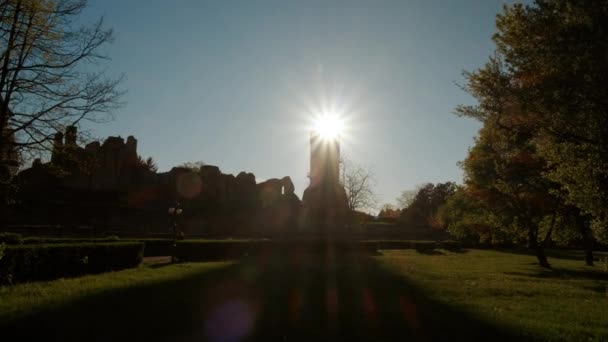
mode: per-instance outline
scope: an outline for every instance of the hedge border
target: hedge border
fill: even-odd
[[[39,245],[7,245],[4,251],[4,255],[0,261],[0,284],[11,284],[34,281],[51,280],[66,277],[74,277],[83,275],[100,273],[136,267],[142,262],[144,253],[144,244],[139,242],[118,242],[114,243],[51,244]]]

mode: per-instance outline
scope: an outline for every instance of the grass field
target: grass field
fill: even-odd
[[[20,340],[101,341],[232,341],[247,337],[251,340],[284,340],[289,341],[340,340],[348,341],[417,340],[479,341],[484,340],[608,340],[608,276],[603,265],[585,267],[578,252],[556,252],[549,254],[554,270],[542,270],[535,264],[535,257],[515,251],[492,251],[472,250],[455,253],[441,250],[423,254],[410,250],[398,251],[383,251],[382,255],[372,257],[341,255],[322,258],[309,255],[287,255],[221,263],[192,263],[169,265],[153,264],[119,272],[41,283],[32,283],[0,288],[0,335],[3,339],[18,336]]]
[[[472,250],[458,255],[443,251],[434,255],[423,256],[413,251],[387,251],[384,256],[377,258],[383,265],[393,271],[406,277],[418,286],[425,289],[427,294],[447,304],[453,305],[505,326],[511,331],[546,340],[608,340],[608,275],[602,262],[594,267],[583,266],[583,253],[571,251],[549,251],[548,255],[553,266],[552,270],[543,269],[537,266],[535,258],[525,252]],[[607,254],[597,254],[596,257],[604,258]]]

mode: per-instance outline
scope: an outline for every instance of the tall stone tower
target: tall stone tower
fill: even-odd
[[[310,171],[309,173],[310,183],[303,195],[303,202],[307,224],[312,231],[329,233],[342,230],[348,222],[349,214],[346,195],[345,191],[339,179],[340,147],[338,139],[330,138],[325,138],[314,131],[310,137]]]
[[[318,133],[312,132],[310,139],[310,147],[311,151],[310,158],[310,171],[309,175],[311,184],[320,184],[324,183],[335,184],[339,184],[340,145],[338,139],[323,139]]]

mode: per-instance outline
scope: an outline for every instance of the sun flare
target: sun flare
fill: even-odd
[[[340,137],[344,132],[344,123],[340,116],[336,113],[324,113],[315,118],[313,125],[313,131],[318,134],[324,139],[336,139]]]

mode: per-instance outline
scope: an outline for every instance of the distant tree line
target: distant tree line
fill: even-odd
[[[384,205],[378,215],[379,218],[389,221],[395,221],[405,226],[425,226],[436,229],[442,229],[444,228],[439,221],[438,216],[439,211],[446,203],[450,197],[455,193],[457,186],[455,182],[447,182],[445,183],[428,183],[421,185],[415,190],[402,192],[401,196],[397,199],[398,207],[388,204]]]

